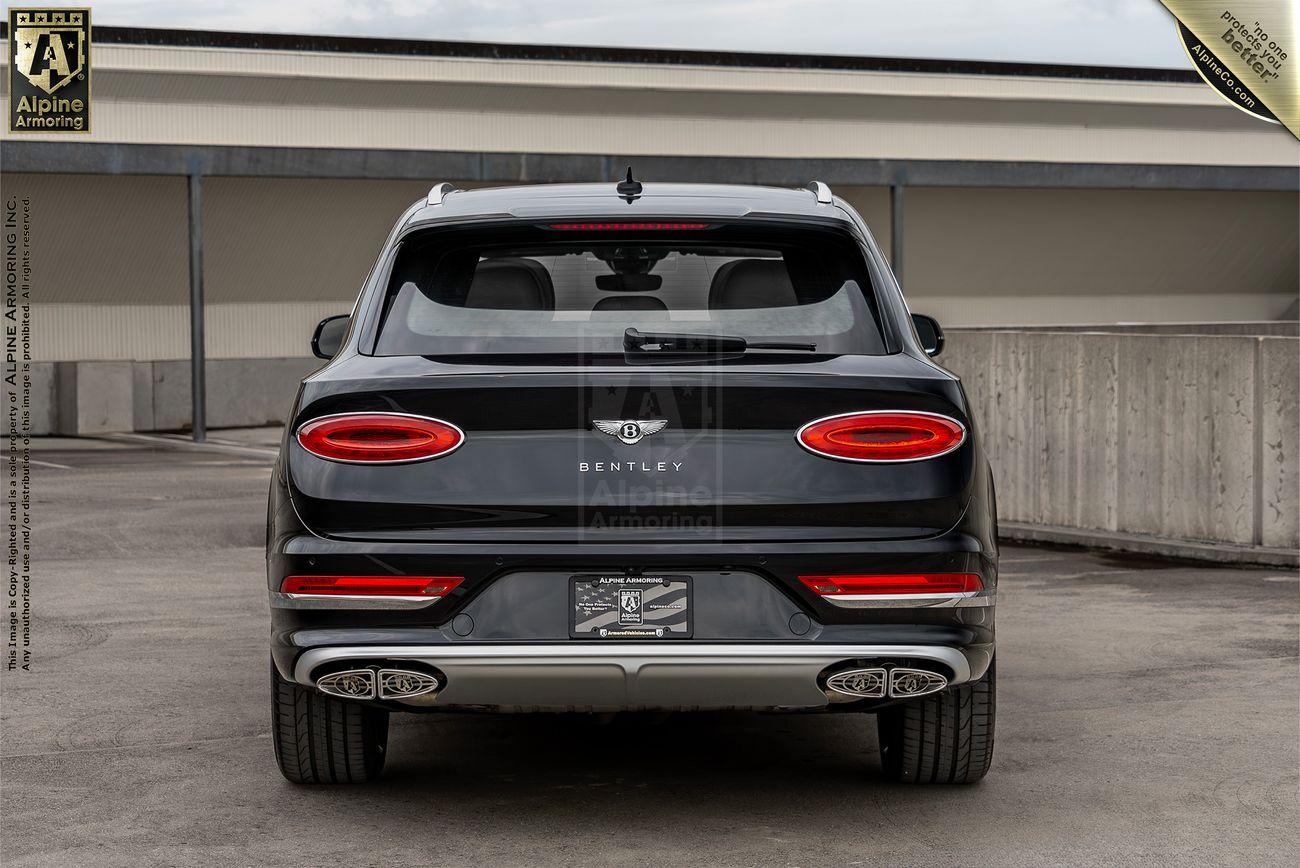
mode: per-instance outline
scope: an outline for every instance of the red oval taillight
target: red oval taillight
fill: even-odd
[[[304,449],[319,457],[334,461],[357,463],[391,463],[427,460],[445,455],[459,447],[464,441],[464,434],[457,426],[441,420],[411,415],[386,413],[353,413],[323,417],[304,424],[298,430],[297,439]]]
[[[867,411],[833,416],[809,422],[796,433],[801,445],[815,454],[843,460],[867,462],[890,462],[911,461],[936,457],[955,450],[965,439],[966,429],[960,422],[943,415],[912,411]]]

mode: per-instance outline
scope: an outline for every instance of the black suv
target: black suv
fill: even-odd
[[[301,784],[373,780],[384,765],[389,712],[490,712],[743,709],[875,713],[885,776],[917,783],[974,783],[989,769],[994,733],[994,612],[997,558],[993,484],[959,380],[933,362],[943,338],[933,319],[912,314],[863,219],[820,182],[805,189],[641,183],[459,190],[441,183],[398,219],[350,314],[321,322],[312,349],[329,363],[302,381],[269,492],[267,559],[272,618],[274,740],[281,772]]]

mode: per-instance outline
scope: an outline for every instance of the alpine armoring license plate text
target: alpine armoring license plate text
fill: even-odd
[[[570,632],[571,638],[624,639],[692,638],[691,599],[691,577],[685,576],[579,575],[570,578],[571,621]]]

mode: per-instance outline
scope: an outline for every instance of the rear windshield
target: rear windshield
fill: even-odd
[[[378,355],[533,354],[596,354],[624,352],[624,330],[672,334],[739,336],[752,343],[790,343],[822,354],[884,354],[874,296],[861,251],[852,236],[825,229],[711,225],[685,229],[598,228],[561,229],[534,227],[431,231],[404,241],[393,268],[376,348]],[[796,352],[800,350],[757,348],[750,352]]]

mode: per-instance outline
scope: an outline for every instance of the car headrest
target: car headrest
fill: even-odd
[[[527,310],[553,310],[555,305],[554,289],[550,274],[542,264],[532,259],[513,257],[504,257],[478,262],[465,301],[465,308]]]
[[[666,311],[667,307],[663,301],[655,297],[643,296],[615,296],[602,299],[593,307],[593,311]]]
[[[799,303],[783,259],[738,259],[725,264],[715,273],[710,286],[709,309],[749,309],[793,306]]]

